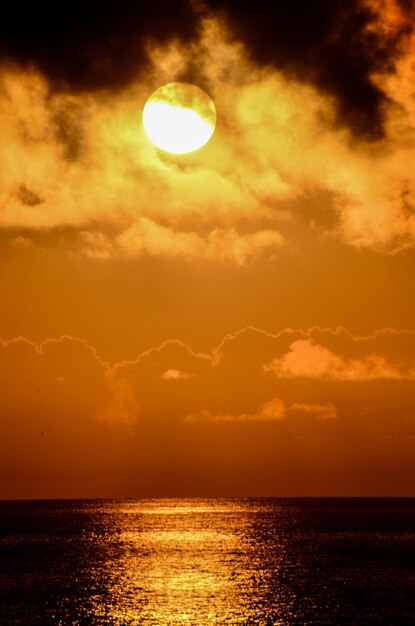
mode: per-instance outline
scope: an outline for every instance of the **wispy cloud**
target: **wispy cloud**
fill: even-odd
[[[265,422],[284,419],[286,416],[285,403],[277,398],[273,398],[273,399],[261,405],[255,413],[232,414],[230,413],[213,413],[209,410],[205,410],[185,416],[185,422]]]
[[[320,419],[333,419],[338,417],[338,412],[336,406],[330,402],[320,404],[318,403],[309,404],[299,403],[295,403],[289,407],[289,415],[300,415],[302,414],[314,416]]]

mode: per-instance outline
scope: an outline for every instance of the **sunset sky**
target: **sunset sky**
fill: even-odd
[[[0,498],[186,496],[415,495],[415,6],[412,0],[255,1],[246,6],[235,0],[94,3],[76,0],[66,6],[50,2],[10,3],[0,23]],[[147,138],[140,123],[144,104],[154,89],[173,81],[191,82],[205,90],[215,102],[218,124],[210,143],[194,153],[176,156],[158,150]]]

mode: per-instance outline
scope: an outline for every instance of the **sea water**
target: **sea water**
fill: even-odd
[[[5,626],[24,625],[141,625],[150,626],[185,625],[288,625],[353,624],[402,626],[415,623],[415,499],[186,499],[7,501],[0,502],[0,624]]]

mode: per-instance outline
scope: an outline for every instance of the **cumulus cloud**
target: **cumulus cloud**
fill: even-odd
[[[1,490],[3,497],[7,494],[20,493],[26,497],[47,497],[53,493],[57,498],[61,489],[67,493],[88,495],[93,475],[107,476],[108,481],[114,480],[109,474],[116,465],[117,453],[117,443],[123,436],[123,430],[113,424],[103,423],[99,416],[113,400],[113,393],[107,377],[107,365],[86,342],[67,336],[59,339],[48,339],[37,345],[21,337],[7,341],[0,341],[0,458]]]
[[[49,400],[59,402],[60,394],[72,391],[73,401],[95,402],[94,417],[102,416],[102,409],[110,403],[129,419],[119,421],[131,421],[131,415],[161,401],[164,407],[172,399],[194,403],[206,403],[213,398],[215,403],[252,404],[252,399],[258,394],[258,410],[252,414],[245,411],[210,411],[211,415],[233,415],[240,419],[262,419],[282,417],[287,412],[320,413],[328,416],[336,410],[332,400],[311,401],[285,393],[291,386],[281,388],[281,395],[271,401],[261,402],[260,395],[266,395],[274,384],[273,379],[265,374],[272,373],[278,379],[306,378],[331,382],[415,381],[414,347],[415,343],[415,332],[384,329],[370,336],[356,336],[343,329],[332,330],[313,327],[307,330],[284,329],[274,334],[258,328],[248,327],[226,337],[209,352],[196,352],[183,341],[169,339],[158,346],[145,351],[133,360],[116,362],[111,366],[100,358],[92,347],[82,340],[68,336],[52,339],[36,344],[22,337],[0,342],[3,401],[16,389],[9,406],[25,397],[18,389],[26,389],[29,396],[34,389],[47,388]],[[183,385],[165,385],[165,381],[182,381],[186,383],[186,396],[182,394]],[[264,355],[279,354],[263,366]],[[117,412],[113,407],[110,412],[115,420]],[[202,409],[187,414],[204,414]]]
[[[168,369],[163,373],[161,377],[163,380],[174,381],[183,380],[187,380],[193,377],[193,375],[182,371],[177,369]]]
[[[82,252],[88,257],[102,260],[107,259],[113,256],[113,251],[114,245],[110,237],[100,232],[80,231],[80,237],[82,244]]]
[[[110,414],[115,417],[117,405],[123,406],[129,423],[164,424],[177,422],[187,410],[203,392],[205,377],[211,366],[211,359],[209,354],[195,352],[184,342],[177,340],[167,340],[158,346],[145,351],[132,360],[114,363],[111,369],[109,378],[111,386],[117,391],[116,402]]]
[[[136,481],[153,474],[163,464],[165,476],[183,460],[186,474],[214,469],[218,457],[226,464],[231,456],[238,471],[253,459],[271,468],[285,451],[293,463],[298,454],[298,444],[305,453],[315,455],[316,440],[321,450],[333,450],[333,433],[342,446],[367,438],[393,436],[404,442],[413,435],[414,359],[415,332],[384,329],[369,336],[356,336],[343,329],[312,328],[302,330],[284,329],[274,334],[258,328],[246,328],[228,335],[210,352],[198,353],[182,341],[169,340],[138,355],[136,359],[108,364],[85,341],[69,336],[36,344],[21,337],[0,343],[0,432],[2,477],[8,472],[14,485],[20,476],[30,476],[40,486],[44,476],[56,475],[60,482],[81,476],[100,476],[103,484],[120,468]],[[272,438],[266,425],[278,424],[278,437]],[[262,365],[272,353],[277,356],[269,360],[268,376]],[[215,424],[228,424],[226,429],[209,428]],[[344,381],[358,383],[348,386],[345,393]],[[19,466],[15,462],[16,450],[19,454]],[[344,440],[344,427],[349,435]]]
[[[147,254],[158,256],[186,258],[198,258],[232,262],[242,266],[248,260],[266,251],[271,251],[281,245],[282,237],[278,232],[268,230],[247,234],[240,234],[234,229],[225,230],[217,228],[204,237],[194,232],[186,232],[174,230],[158,224],[147,218],[142,218],[139,222],[118,237],[117,242],[119,249],[128,256]]]
[[[108,364],[101,360],[94,349],[84,341],[70,336],[64,336],[59,339],[47,339],[38,345],[22,337],[6,341],[0,340],[0,353],[1,389],[0,400],[3,416],[21,411],[30,415],[31,409],[48,414],[53,410],[58,420],[59,414],[64,415],[82,413],[89,413],[89,418],[96,418],[111,396],[111,391],[107,380]]]
[[[23,235],[19,235],[15,237],[12,237],[9,241],[11,245],[15,248],[20,249],[27,249],[32,247],[33,246],[33,242],[29,237],[21,236]]]
[[[328,380],[353,381],[361,381],[385,379],[415,379],[415,369],[400,369],[388,363],[384,356],[376,354],[370,354],[361,359],[351,359],[335,353],[326,347],[319,345],[308,339],[299,339],[291,344],[289,351],[281,357],[273,360],[268,364],[264,366],[264,371],[269,372],[280,378],[310,378]]]
[[[162,225],[148,218],[139,218],[135,224],[114,237],[101,232],[91,231],[84,231],[80,233],[82,251],[87,257],[104,260],[115,256],[124,257],[139,257],[145,255],[165,258],[202,259],[244,265],[251,260],[264,254],[270,256],[282,245],[283,237],[278,231],[266,230],[246,234],[238,233],[236,229],[214,229],[206,235],[201,235],[193,231],[182,231]]]

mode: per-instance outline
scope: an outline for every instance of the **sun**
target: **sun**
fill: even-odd
[[[173,82],[164,85],[153,92],[146,102],[143,111],[143,127],[150,141],[157,147],[164,151],[175,154],[184,154],[197,150],[206,144],[214,133],[216,122],[216,111],[213,101],[205,91],[193,84],[180,82]]]

